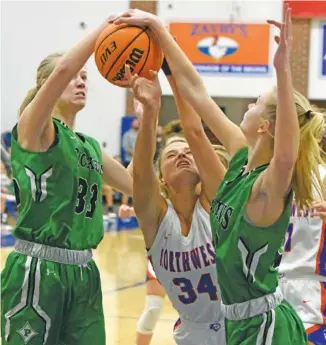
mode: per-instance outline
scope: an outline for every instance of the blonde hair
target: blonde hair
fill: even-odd
[[[163,138],[165,142],[171,137],[177,136],[178,137],[183,137],[183,130],[182,125],[180,120],[173,120],[169,122],[163,127]]]
[[[229,166],[229,162],[230,158],[226,150],[223,145],[219,145],[215,144],[217,145],[212,145],[215,151],[219,157],[222,163],[227,170]]]
[[[292,181],[292,186],[294,193],[296,202],[298,209],[302,210],[311,207],[311,203],[315,198],[315,191],[317,191],[322,198],[323,190],[323,184],[321,180],[318,167],[320,164],[324,165],[322,157],[322,151],[319,144],[323,136],[324,122],[324,115],[319,109],[311,105],[309,101],[304,96],[295,90],[293,94],[300,130],[300,141],[298,157],[295,166]],[[276,118],[277,102],[277,93],[276,88],[271,94],[269,99],[266,104],[265,111],[266,118],[274,122]]]
[[[26,96],[19,109],[19,114],[20,116],[25,109],[35,97],[41,87],[45,81],[46,81],[53,71],[56,65],[57,60],[64,55],[61,53],[54,53],[49,55],[44,59],[42,61],[38,67],[37,70],[36,82],[36,86],[28,91],[27,95]]]
[[[322,152],[324,162],[326,163],[326,121],[325,117],[326,112],[323,108],[323,110],[321,110],[324,114],[324,119],[325,121],[323,129],[323,134],[322,138],[320,142],[320,145]]]

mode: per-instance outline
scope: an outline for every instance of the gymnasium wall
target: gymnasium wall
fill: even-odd
[[[2,87],[1,98],[1,131],[11,130],[17,119],[17,111],[29,88],[35,87],[36,70],[38,65],[45,56],[55,51],[64,51],[70,48],[89,31],[93,29],[112,13],[127,10],[130,1],[124,0],[112,1],[88,2],[78,1],[56,1],[2,2],[1,21],[1,83]],[[89,84],[88,104],[78,116],[75,129],[93,136],[101,142],[106,141],[108,153],[113,154],[119,153],[121,119],[125,112],[125,102],[126,94],[124,89],[112,86],[101,77],[97,71],[93,58],[88,62]],[[83,30],[80,25],[81,20],[87,24]]]
[[[326,100],[326,14],[324,20],[312,20],[311,23],[310,37],[310,41],[309,62],[310,60],[309,69],[308,96],[311,100]],[[326,104],[323,105],[325,108]]]
[[[264,1],[241,0],[227,1],[202,1],[164,0],[152,1],[118,0],[116,1],[54,1],[44,2],[34,1],[24,2],[8,1],[2,3],[1,22],[2,37],[1,42],[1,83],[2,87],[1,100],[1,131],[10,130],[17,120],[17,110],[28,89],[34,86],[37,64],[49,53],[56,51],[63,51],[69,48],[102,20],[111,13],[125,10],[129,7],[144,9],[156,13],[166,22],[229,23],[232,17],[236,23],[264,23],[267,18],[282,19],[282,0]],[[98,74],[92,57],[88,63],[89,73],[89,94],[87,107],[78,115],[76,129],[93,136],[101,142],[107,142],[106,150],[111,154],[119,154],[121,118],[126,114],[132,114],[130,98],[124,89],[112,86]],[[313,100],[326,100],[326,76],[321,76],[322,41],[320,25],[326,22],[326,18],[311,19],[299,15],[293,19],[294,43],[291,65],[295,87]],[[272,59],[276,46],[272,40],[273,35],[271,32],[269,62],[272,73],[264,75],[217,74],[213,76],[204,76],[203,80],[209,92],[218,104],[225,107],[228,115],[234,122],[239,123],[248,103],[259,94],[275,85],[275,74],[272,67]],[[170,88],[164,76],[160,75],[163,92],[161,124],[164,124],[177,116]],[[259,43],[253,47],[253,55],[259,48]],[[86,22],[86,27],[82,28],[79,23]]]

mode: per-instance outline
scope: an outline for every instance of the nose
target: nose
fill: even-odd
[[[87,86],[86,85],[85,79],[84,81],[81,77],[77,77],[76,80],[76,86],[79,88],[83,89]]]
[[[182,158],[186,157],[186,155],[184,151],[182,150],[183,151],[179,151],[178,156],[178,158]]]

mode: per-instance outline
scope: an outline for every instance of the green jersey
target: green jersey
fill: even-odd
[[[30,152],[20,147],[17,141],[17,127],[14,128],[12,138],[12,152],[11,156],[15,191],[19,211],[19,215],[14,234],[16,238],[56,247],[78,250],[82,250],[97,246],[103,236],[102,197],[102,178],[103,170],[101,149],[96,140],[79,133],[75,133],[59,120],[53,120],[56,132],[56,141],[46,152]]]
[[[277,269],[280,263],[282,243],[286,233],[290,217],[292,192],[289,196],[283,214],[273,225],[266,227],[259,227],[252,224],[246,215],[246,206],[254,183],[261,173],[267,168],[267,164],[256,168],[248,173],[243,173],[248,160],[248,148],[243,148],[235,154],[230,163],[229,168],[212,204],[211,211],[211,223],[215,247],[217,272],[223,303],[227,305],[244,302],[274,292],[278,284],[278,276]]]

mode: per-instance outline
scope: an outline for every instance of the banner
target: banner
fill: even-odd
[[[322,61],[322,76],[326,76],[326,24],[323,24],[322,27]]]
[[[302,18],[322,18],[326,17],[326,5],[325,1],[314,1],[310,0],[306,1],[288,0],[290,1],[284,1],[284,4],[288,3],[291,8],[292,12],[292,17],[295,18],[295,17]]]
[[[265,75],[269,73],[269,58],[270,26],[267,24],[242,24],[220,23],[189,23],[173,22],[169,24],[170,33],[175,36],[177,42],[194,65],[199,73],[206,74],[218,74],[216,73],[255,75]]]

